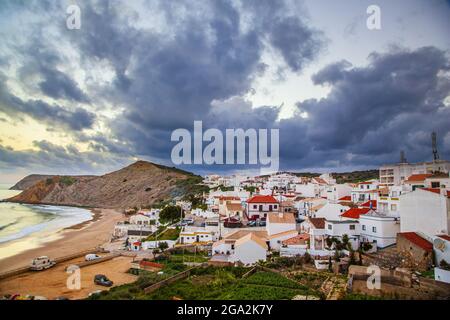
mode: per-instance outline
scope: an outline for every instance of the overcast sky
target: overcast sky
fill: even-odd
[[[342,171],[371,168],[398,161],[400,150],[404,150],[409,161],[432,160],[430,132],[437,131],[441,158],[450,159],[450,1],[438,0],[363,0],[327,1],[274,0],[128,1],[4,1],[0,1],[0,182],[12,182],[28,173],[101,174],[140,159],[171,165],[170,153],[175,143],[170,141],[172,130],[179,128],[192,129],[194,120],[202,120],[205,128],[278,128],[280,132],[280,169],[300,171]],[[368,5],[377,4],[381,10],[381,30],[369,30],[366,25]],[[81,29],[68,30],[66,7],[76,3],[81,8]],[[230,173],[242,167],[197,165],[184,168],[202,174],[215,171]]]

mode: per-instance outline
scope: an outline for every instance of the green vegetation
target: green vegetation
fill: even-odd
[[[206,262],[210,259],[209,258],[205,252],[199,252],[195,253],[187,252],[181,252],[175,251],[177,252],[171,252],[170,255],[170,260],[174,262],[190,262],[201,263]]]
[[[256,187],[252,186],[248,186],[244,187],[244,190],[251,193],[252,194],[256,192]]]
[[[320,293],[316,291],[276,273],[259,271],[244,279],[241,277],[251,269],[243,267],[215,267],[211,266],[193,269],[189,277],[175,282],[159,289],[149,294],[145,294],[143,288],[174,275],[187,269],[185,265],[173,261],[173,256],[165,256],[157,262],[164,264],[163,274],[140,271],[138,280],[134,283],[116,287],[93,296],[88,299],[112,300],[116,299],[121,300],[143,299],[165,300],[176,298],[197,300],[213,299],[238,300],[250,300],[291,299],[297,295],[312,295],[320,297]]]
[[[276,273],[264,272],[257,272],[245,279],[242,279],[243,271],[248,271],[248,269],[231,267],[223,268],[207,267],[209,268],[196,269],[189,278],[174,283],[166,287],[159,289],[147,297],[150,299],[171,299],[174,297],[197,300],[212,299],[239,300],[250,300],[291,299],[297,295],[311,295],[320,296],[316,292],[305,287]]]
[[[145,241],[167,240],[173,240],[173,241],[177,240],[181,231],[181,228],[177,227],[178,228],[168,228],[164,230],[164,227],[160,227],[157,232],[151,235],[144,240]]]
[[[347,183],[356,183],[379,178],[379,170],[368,170],[364,171],[359,171],[340,173],[333,173],[332,175],[338,184]]]
[[[174,206],[170,205],[165,207],[161,210],[159,217],[159,221],[164,224],[167,223],[173,223],[182,219],[184,215],[184,214],[179,206]]]
[[[123,300],[144,299],[146,298],[143,289],[153,284],[168,278],[187,269],[185,265],[178,263],[174,263],[170,261],[166,261],[162,270],[162,274],[140,270],[130,269],[130,273],[138,275],[138,279],[133,283],[128,284],[111,288],[109,291],[103,291],[99,294],[95,294],[88,298],[90,300]]]
[[[311,288],[317,290],[321,287],[322,283],[328,278],[330,274],[325,272],[306,272],[302,271],[293,275],[293,278],[301,284],[309,288]]]
[[[72,185],[73,184],[77,181],[75,178],[67,176],[63,176],[60,178],[60,182],[65,185],[68,186]]]

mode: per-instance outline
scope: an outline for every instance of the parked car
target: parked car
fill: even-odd
[[[55,261],[46,256],[42,256],[32,260],[30,267],[31,270],[35,271],[39,271],[47,269],[53,267],[56,263]]]
[[[91,261],[96,260],[101,258],[102,257],[96,254],[87,254],[85,257],[85,261]]]
[[[111,287],[113,284],[114,283],[105,276],[106,275],[99,274],[94,276],[94,283],[98,285],[109,287]]]

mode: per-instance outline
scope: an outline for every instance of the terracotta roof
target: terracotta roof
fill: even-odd
[[[272,203],[277,204],[278,202],[273,196],[269,195],[256,195],[246,201],[249,203]]]
[[[240,200],[240,198],[236,196],[215,196],[215,198],[219,198],[219,200]]]
[[[351,201],[351,196],[345,196],[338,199],[340,201]]]
[[[448,235],[441,235],[437,236],[448,241],[450,241],[450,236]]]
[[[296,223],[294,215],[291,213],[281,213],[269,212],[267,218],[270,223],[277,223],[294,224]]]
[[[290,231],[286,231],[274,234],[270,236],[269,235],[269,239],[279,238],[280,237],[291,234],[294,235],[294,234],[298,234],[298,231],[294,230],[288,230]]]
[[[370,208],[351,208],[342,214],[341,217],[345,218],[358,219],[359,219],[360,215],[367,214],[370,210]]]
[[[228,203],[226,204],[227,210],[238,211],[242,211],[243,209],[241,205],[242,204],[234,203]]]
[[[242,237],[235,241],[235,247],[237,247],[249,241],[252,241],[256,243],[266,250],[268,249],[268,247],[265,241],[266,240],[264,240],[253,233],[250,233]]]
[[[370,204],[372,204],[372,208],[375,209],[377,208],[377,200],[370,200],[366,202],[361,205],[362,207],[366,208],[370,208]]]
[[[358,185],[363,184],[372,184],[372,182],[370,181],[366,181],[364,182],[359,182]]]
[[[410,176],[409,176],[407,180],[404,182],[419,182],[423,181],[427,178],[432,176],[432,174],[414,174]]]
[[[406,239],[417,246],[427,251],[432,251],[433,247],[432,243],[418,235],[417,233],[413,232],[403,232],[405,233],[401,233],[397,234],[399,235]]]
[[[249,234],[249,233],[253,233],[257,236],[261,238],[267,239],[267,231],[262,231],[244,230],[238,230],[234,232],[226,235],[224,238],[227,240],[235,241]]]
[[[420,189],[431,192],[438,194],[442,193],[440,192],[442,191],[438,188],[420,188]]]
[[[313,178],[317,183],[322,184],[327,184],[327,183],[324,179],[317,177],[313,177]]]
[[[447,197],[449,197],[450,199],[450,191],[447,191]]]
[[[325,227],[325,223],[326,219],[324,218],[308,218],[308,221],[317,229],[324,229]]]
[[[283,241],[282,242],[283,245],[293,245],[302,244],[306,244],[306,239],[307,241],[310,237],[309,234],[307,234],[303,233],[291,238],[287,239]]]

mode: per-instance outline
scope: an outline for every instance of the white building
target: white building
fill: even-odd
[[[265,241],[253,233],[250,233],[245,236],[237,240],[234,245],[234,253],[230,259],[235,262],[240,262],[246,265],[251,265],[261,260],[266,262],[268,247]]]
[[[361,236],[361,241],[372,243],[379,248],[384,248],[391,245],[395,244],[397,235],[400,231],[400,223],[399,218],[378,213],[374,212],[370,212],[360,216],[359,221],[361,228],[360,234]]]
[[[180,244],[184,244],[211,243],[213,240],[213,235],[211,232],[207,231],[204,229],[198,229],[195,227],[189,228],[191,227],[184,227],[182,232],[180,232],[179,240]]]
[[[356,203],[360,203],[365,202],[371,200],[377,200],[378,198],[378,185],[379,185],[378,181],[368,181],[364,182],[361,182],[357,184],[353,189],[352,187],[351,196],[352,202]]]
[[[328,220],[339,220],[341,215],[345,212],[351,208],[348,206],[343,205],[339,203],[330,202],[328,203],[327,203],[315,213],[315,217],[318,218],[324,218]]]
[[[353,249],[357,250],[359,246],[360,231],[359,222],[355,220],[328,221],[328,219],[325,223],[325,231],[327,236],[337,238],[342,241],[343,235],[347,235],[351,244]]]
[[[400,206],[401,232],[420,232],[424,234],[429,238],[440,234],[448,234],[450,227],[450,205],[449,192],[444,189],[416,189],[415,191],[400,195]]]
[[[337,202],[342,198],[347,196],[351,196],[352,187],[350,185],[346,184],[334,184],[332,185],[328,185],[326,188],[326,194],[327,200],[333,202]]]
[[[247,217],[250,219],[261,218],[265,218],[269,212],[277,212],[280,210],[279,203],[273,196],[267,195],[266,196],[260,195],[256,195],[251,198],[247,200]]]
[[[129,220],[130,224],[135,225],[141,225],[148,226],[155,223],[155,219],[143,214],[144,213],[141,213],[131,216]]]
[[[266,229],[268,236],[270,236],[288,231],[296,230],[296,221],[294,215],[291,213],[285,213],[281,212],[277,213],[272,212],[268,213],[266,225]]]
[[[380,182],[382,184],[391,186],[392,185],[399,185],[410,176],[414,174],[424,174],[436,172],[440,172],[449,173],[450,169],[450,161],[442,160],[436,160],[431,162],[411,163],[401,163],[381,166],[379,170]]]

